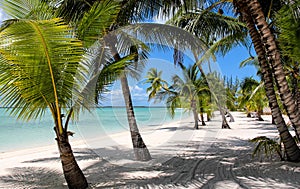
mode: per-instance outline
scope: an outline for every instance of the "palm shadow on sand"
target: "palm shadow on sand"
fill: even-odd
[[[267,186],[271,188],[298,188],[300,181],[300,169],[299,164],[276,161],[271,161],[260,162],[256,159],[251,158],[252,146],[248,141],[238,139],[234,140],[227,140],[208,143],[204,146],[199,142],[192,142],[183,146],[181,140],[175,145],[165,146],[164,151],[171,151],[179,148],[183,148],[187,149],[186,153],[171,157],[162,151],[152,157],[156,158],[163,156],[170,157],[161,163],[156,163],[152,164],[132,161],[132,151],[121,149],[117,147],[107,149],[103,148],[90,150],[86,149],[73,149],[76,153],[76,158],[80,161],[93,160],[93,163],[83,169],[91,188],[182,188],[186,187],[191,188],[215,188],[219,187],[226,188],[261,188]],[[62,173],[45,168],[35,167],[28,167],[24,168],[16,167],[9,170],[10,174],[5,176],[0,177],[1,182],[8,188],[67,188],[63,183],[65,182]],[[53,162],[56,158],[46,158],[42,159],[37,159],[25,163],[33,163],[38,162],[49,163]],[[120,160],[122,164],[120,167]],[[113,156],[118,156],[119,158]]]

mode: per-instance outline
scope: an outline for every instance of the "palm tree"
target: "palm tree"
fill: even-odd
[[[264,57],[266,56],[265,47],[268,48],[270,53],[273,50],[277,51],[274,41],[272,37],[268,39],[268,34],[272,34],[268,27],[270,27],[266,23],[264,18],[265,18],[260,7],[257,7],[258,3],[257,1],[242,1],[234,0],[233,3],[234,7],[240,9],[238,13],[243,14],[242,18],[246,20],[247,27],[250,32],[250,35],[254,44],[257,54],[260,55],[259,60],[261,64],[260,66],[264,75],[263,79],[265,83],[266,91],[270,104],[271,109],[273,108],[272,114],[274,119],[276,120],[277,126],[280,133],[288,131],[284,128],[285,124],[283,121],[280,109],[276,100],[276,94],[273,86],[272,71],[268,67],[268,60]],[[288,114],[292,121],[296,129],[299,117],[296,112],[294,106],[293,99],[289,98],[292,97],[287,89],[287,98],[285,98],[285,104],[289,106],[289,110]],[[295,161],[299,158],[298,147],[292,142],[290,137],[286,135],[285,137],[287,146],[291,147],[289,152],[292,160]],[[285,79],[281,68],[278,61],[280,56],[279,56],[278,52],[275,57],[277,61],[276,66],[278,71],[276,77],[280,77],[281,80],[280,85],[282,88],[280,93],[283,94],[283,89],[285,90],[288,85],[284,81]],[[227,1],[219,1],[207,8],[207,11],[211,11],[218,6],[224,3],[228,5],[233,2],[229,0]],[[266,12],[270,13],[269,8],[272,5],[276,5],[269,2],[264,2],[262,1],[267,8],[263,9],[265,13]],[[262,42],[258,33],[256,33],[256,28],[264,31],[264,41]],[[212,46],[211,50],[210,50],[205,54],[210,54],[210,51],[214,52],[213,51],[220,44],[216,43],[218,44]],[[199,16],[194,19],[199,22],[203,16]],[[272,44],[264,46],[265,40]],[[260,23],[259,26],[255,26],[256,23]],[[255,23],[250,19],[254,18]],[[250,9],[253,12],[250,15]],[[244,18],[248,16],[248,19]],[[190,23],[196,23],[195,21]],[[195,28],[194,26],[189,28]],[[222,37],[220,41],[222,43]],[[235,39],[240,39],[238,38],[232,38]],[[278,2],[275,3],[278,5]],[[272,60],[272,57],[269,58]],[[268,54],[271,55],[271,53]]]
[[[261,116],[263,112],[263,108],[267,105],[266,103],[267,101],[263,87],[264,86],[262,82],[259,83],[259,82],[252,78],[246,77],[241,83],[240,88],[241,88],[239,92],[241,95],[239,98],[240,107],[246,107],[247,115],[248,113],[249,115],[250,111],[255,111],[257,112],[258,120],[263,122],[263,118]]]
[[[146,90],[147,93],[149,93],[148,100],[149,101],[155,97],[157,93],[158,92],[163,89],[163,90],[168,91],[168,85],[167,81],[166,81],[161,78],[162,76],[162,71],[160,71],[158,72],[156,68],[151,68],[147,73],[147,77],[146,75],[147,80],[143,83],[149,83],[150,85]]]
[[[226,116],[227,110],[228,109],[224,108],[223,104],[226,104],[227,96],[226,97],[226,92],[224,84],[224,80],[223,82],[219,74],[215,72],[214,72],[207,74],[207,79],[209,82],[209,87],[211,94],[212,98],[215,102],[221,115],[222,119],[222,125],[221,127],[225,129],[230,129],[230,127],[227,121]]]
[[[287,2],[280,10],[276,16],[276,28],[278,28],[279,38],[278,36],[279,46],[282,53],[284,66],[287,71],[288,69],[288,76],[291,82],[292,90],[293,95],[297,102],[298,112],[300,109],[300,101],[299,78],[299,70],[298,72],[300,55],[298,50],[300,42],[297,30],[298,30],[299,26],[299,7],[300,5],[298,1],[294,2]]]
[[[277,45],[274,33],[271,30],[267,22],[262,8],[260,4],[257,0],[249,1],[244,1],[242,2],[238,0],[234,4],[236,8],[238,8],[240,13],[243,14],[247,11],[247,16],[254,20],[256,26],[261,35],[261,39],[259,39],[265,43],[261,43],[264,49],[264,54],[267,58],[272,70],[273,70],[274,78],[276,82],[278,89],[280,93],[280,97],[284,104],[288,115],[295,129],[297,137],[299,137],[300,127],[300,115],[297,107],[296,102],[288,86],[288,84],[281,60],[281,55]]]
[[[259,63],[261,70],[262,77],[265,83],[266,94],[269,100],[269,105],[271,109],[272,115],[274,119],[281,138],[285,147],[287,155],[288,160],[293,161],[299,161],[300,157],[300,151],[293,138],[289,132],[285,122],[282,116],[281,111],[277,102],[276,95],[274,88],[272,73],[272,70],[268,63],[268,61],[265,55],[266,55],[263,41],[261,39],[260,35],[248,9],[246,3],[239,1],[234,1],[234,5],[247,25],[248,30],[249,28],[249,33],[252,39],[254,46],[256,52],[258,56]]]
[[[45,1],[50,4],[55,5],[56,13],[59,16],[64,18],[68,22],[76,28],[77,33],[87,47],[95,43],[99,38],[103,37],[102,34],[114,31],[124,23],[128,23],[131,18],[135,17],[136,9],[145,13],[148,11],[142,11],[145,7],[142,5],[148,4],[152,4],[152,2],[142,1],[125,1],[117,2],[108,0],[104,1],[97,1],[93,0],[87,1],[79,1],[67,0],[61,1],[51,0]],[[128,121],[133,144],[134,151],[136,160],[146,161],[151,159],[150,154],[139,132],[136,121],[127,79],[128,76],[123,72],[119,78],[121,81],[122,89],[125,102]],[[107,48],[105,52],[110,54],[110,58],[117,62],[122,60],[126,57],[131,57],[136,63],[141,56],[136,56],[139,47],[131,41],[130,46],[121,46],[122,42],[116,39],[118,34],[114,33],[111,35],[106,35],[102,44],[99,48],[99,54],[104,51],[103,48]],[[106,13],[107,14],[115,15],[114,22],[105,18]],[[95,101],[98,102],[99,91],[96,87]],[[124,58],[119,54],[126,52]],[[155,3],[156,8],[161,5]],[[130,50],[137,48],[134,52]],[[102,12],[101,10],[105,10],[107,12]],[[118,51],[123,48],[122,52]],[[104,28],[106,32],[102,32]],[[150,10],[147,7],[146,10]],[[103,27],[104,23],[106,27]]]
[[[175,109],[181,107],[192,111],[194,119],[194,128],[198,130],[198,119],[199,121],[197,104],[201,101],[198,100],[200,93],[204,91],[208,91],[208,87],[204,86],[202,81],[199,77],[199,71],[196,65],[185,68],[182,64],[183,74],[183,78],[177,75],[172,77],[172,82],[173,82],[171,86],[167,86],[167,82],[161,78],[162,71],[158,72],[154,67],[148,71],[146,83],[150,83],[152,85],[148,88],[149,94],[149,99],[155,98],[160,101],[165,99],[171,115],[174,116],[175,112]]]
[[[215,59],[214,53],[219,52],[224,54],[230,50],[234,46],[246,43],[246,31],[243,23],[239,22],[236,18],[225,16],[217,12],[210,11],[215,7],[207,7],[204,1],[197,4],[192,4],[189,9],[184,9],[185,6],[182,7],[173,18],[167,22],[173,25],[180,27],[196,36],[208,46],[208,50],[206,50],[204,54],[198,54],[193,52],[194,56],[202,76],[205,78],[208,85],[213,85],[213,82],[208,80],[208,79],[202,68],[202,64],[205,62],[209,62],[211,57],[214,61]],[[223,105],[219,104],[218,106],[222,115],[222,128],[230,128],[225,118],[225,114]],[[190,5],[190,2],[184,2],[188,5]],[[218,95],[211,95],[214,97],[218,97]],[[221,100],[216,99],[216,103]],[[216,41],[217,37],[221,40]],[[214,88],[213,86],[209,88]]]
[[[18,118],[26,120],[38,118],[44,114],[47,109],[51,111],[55,127],[56,139],[64,172],[65,178],[70,188],[86,188],[88,184],[74,157],[68,138],[69,134],[68,127],[68,120],[73,113],[75,108],[72,99],[81,97],[80,91],[75,90],[78,84],[77,80],[81,82],[84,78],[83,66],[80,62],[83,54],[82,45],[75,37],[69,34],[73,31],[59,19],[52,19],[43,21],[25,20],[20,20],[1,31],[0,35],[1,41],[1,63],[0,67],[1,71],[0,81],[1,89],[1,100],[5,106],[14,107],[8,111],[12,114],[18,116]],[[66,120],[62,119],[65,112],[67,116]]]
[[[1,100],[5,106],[14,107],[8,111],[12,114],[23,120],[35,119],[43,115],[48,108],[52,114],[53,120],[55,127],[56,139],[65,176],[69,188],[86,188],[88,184],[74,157],[68,138],[73,133],[68,131],[69,119],[78,117],[80,109],[94,107],[94,95],[95,87],[101,92],[105,86],[113,81],[124,67],[129,64],[130,57],[114,63],[103,61],[109,59],[105,54],[92,54],[95,45],[85,51],[82,42],[73,35],[77,33],[60,19],[56,18],[53,13],[54,11],[51,7],[39,1],[29,3],[23,2],[5,1],[5,9],[14,19],[5,22],[0,31],[1,42],[0,49],[1,47],[0,67],[1,71],[0,82],[2,99]],[[104,9],[94,7],[95,18],[108,10],[115,8],[117,4],[111,4]],[[100,28],[105,29],[114,18],[114,14],[110,15],[108,13],[105,17],[106,23],[96,22],[98,26],[102,24]],[[86,37],[88,37],[88,33],[84,31]],[[42,10],[47,10],[44,15]],[[21,7],[21,3],[25,3]]]

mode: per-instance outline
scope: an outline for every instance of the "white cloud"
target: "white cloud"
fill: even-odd
[[[135,85],[134,90],[141,91],[143,91],[143,88],[139,87],[140,86]]]

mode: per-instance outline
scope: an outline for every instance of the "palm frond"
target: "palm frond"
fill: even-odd
[[[75,76],[77,74],[76,80],[83,80],[84,69],[79,63],[83,53],[82,44],[72,35],[72,30],[59,19],[54,19],[45,21],[21,20],[13,24],[1,31],[0,36],[1,40],[0,45],[0,51],[4,60],[5,64],[1,64],[1,73],[0,78],[1,91],[1,95],[6,97],[1,99],[2,105],[14,108],[10,109],[11,113],[25,120],[38,117],[42,114],[47,106],[55,112],[60,108],[67,108],[71,99],[75,96],[80,94],[76,91]]]
[[[119,3],[115,1],[106,0],[104,1],[100,1],[93,4],[89,11],[84,14],[82,20],[81,18],[77,26],[77,33],[80,39],[81,39],[85,42],[85,46],[89,46],[102,37],[106,34],[107,30],[115,21],[117,17],[120,10],[120,5]]]
[[[207,45],[202,41],[193,35],[177,27],[167,25],[151,23],[143,23],[141,24],[136,24],[128,26],[122,28],[122,30],[130,34],[141,41],[146,44],[151,48],[153,47],[162,50],[166,49],[168,50],[172,50],[175,48],[183,52],[194,50],[197,54],[201,54],[205,50],[207,49]]]
[[[249,141],[256,144],[255,150],[254,148],[252,156],[259,155],[263,155],[263,154],[267,157],[273,157],[271,156],[275,153],[278,154],[281,159],[283,159],[282,153],[281,150],[280,144],[274,140],[269,138],[265,136],[257,136]]]
[[[250,57],[244,60],[240,63],[239,67],[242,68],[249,65],[253,65],[258,68],[259,64],[258,61],[258,57],[252,58],[254,57]]]
[[[53,7],[49,6],[45,2],[38,0],[3,0],[3,8],[4,10],[11,18],[16,19],[25,19],[44,20],[54,18],[54,11]]]

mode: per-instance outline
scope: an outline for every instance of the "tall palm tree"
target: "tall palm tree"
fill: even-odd
[[[87,188],[87,182],[74,157],[68,138],[71,133],[68,129],[70,119],[78,117],[80,109],[94,107],[94,91],[97,83],[98,90],[102,91],[105,86],[113,81],[128,63],[129,58],[123,59],[116,63],[105,63],[108,58],[104,54],[92,54],[94,46],[84,51],[84,45],[73,35],[77,32],[62,20],[55,17],[53,8],[39,1],[23,2],[5,1],[5,9],[14,19],[8,20],[4,23],[0,31],[1,45],[1,54],[0,61],[1,77],[0,81],[2,100],[4,105],[12,107],[11,114],[15,115],[19,118],[27,120],[31,119],[35,119],[43,115],[48,108],[52,114],[57,143],[64,173],[69,188]],[[108,26],[108,22],[112,22],[115,14],[110,15],[107,11],[115,8],[117,4],[111,4],[104,9],[94,7],[94,12],[95,17],[103,15],[103,11],[107,13],[103,18],[106,22],[95,22],[98,26],[102,24],[100,28],[104,29]]]
[[[5,106],[14,107],[8,111],[12,114],[18,116],[18,118],[26,120],[38,118],[44,114],[48,108],[52,114],[57,143],[64,172],[65,178],[70,188],[87,188],[87,182],[74,157],[68,138],[69,134],[68,127],[68,120],[74,112],[72,99],[81,97],[80,91],[75,90],[78,84],[77,80],[82,82],[84,79],[84,68],[80,61],[83,55],[82,44],[73,36],[69,34],[73,31],[60,19],[53,19],[44,21],[24,20],[20,20],[1,31],[0,35],[1,41],[1,63],[0,67],[1,71],[0,81],[1,89],[1,100]],[[64,120],[63,114],[67,114],[68,119]]]
[[[192,111],[194,119],[194,128],[197,129],[199,128],[198,120],[199,121],[197,104],[199,103],[198,98],[200,93],[204,91],[208,91],[208,87],[204,86],[202,80],[199,79],[199,71],[196,65],[186,68],[182,65],[183,73],[183,78],[177,75],[172,77],[172,82],[173,82],[171,86],[167,86],[167,82],[164,81],[161,77],[162,72],[158,72],[154,67],[148,71],[146,83],[150,83],[152,85],[148,88],[149,90],[149,99],[155,98],[160,101],[165,99],[171,115],[174,116],[175,112],[175,109],[181,107]]]
[[[147,80],[143,83],[149,83],[150,85],[146,90],[147,93],[149,93],[148,100],[149,101],[155,97],[158,91],[162,90],[162,89],[167,91],[168,89],[168,85],[167,81],[166,81],[161,78],[162,76],[162,71],[160,71],[158,72],[156,68],[151,68],[147,73],[147,77],[146,75]]]
[[[271,30],[267,22],[262,8],[260,4],[257,0],[249,1],[242,2],[237,0],[238,1],[234,1],[237,8],[244,6],[244,8],[239,10],[240,12],[244,11],[248,11],[247,15],[253,19],[257,28],[261,35],[261,39],[264,43],[263,46],[265,53],[264,53],[267,58],[273,72],[274,76],[278,89],[280,93],[281,100],[282,100],[286,109],[288,115],[295,129],[297,137],[299,138],[300,126],[300,115],[294,98],[289,87],[283,67],[281,59],[281,55],[277,44],[276,43],[275,35]]]
[[[265,51],[264,44],[258,31],[254,21],[252,18],[247,6],[248,5],[244,4],[249,2],[234,1],[234,4],[242,18],[246,24],[253,42],[255,50],[258,56],[259,63],[261,70],[262,77],[265,83],[266,94],[269,100],[269,105],[271,109],[272,115],[274,119],[281,138],[285,147],[288,159],[288,160],[293,161],[300,161],[300,151],[295,141],[289,132],[283,117],[276,98],[276,94],[274,88],[273,80],[272,71],[271,67],[269,66]]]
[[[226,118],[226,114],[227,110],[223,107],[226,103],[227,97],[225,91],[224,81],[221,79],[219,74],[215,72],[213,72],[208,74],[207,75],[207,79],[209,82],[209,87],[211,94],[212,98],[215,102],[221,115],[222,119],[222,125],[221,127],[225,129],[230,129],[230,127]]]
[[[128,24],[130,19],[134,19],[134,17],[142,18],[144,16],[140,13],[148,14],[149,7],[144,5],[150,4],[152,7],[152,2],[146,1],[122,1],[118,2],[109,0],[103,1],[92,0],[86,1],[62,0],[64,1],[49,0],[45,1],[55,6],[57,15],[64,18],[69,23],[75,27],[81,39],[85,42],[84,44],[88,46],[95,43],[98,39],[102,37],[103,32],[98,32],[106,29],[105,33],[114,32],[119,26],[123,26],[124,24]],[[150,154],[139,132],[135,117],[127,77],[124,71],[119,78],[121,81],[122,88],[126,109],[129,126],[136,160],[146,161],[151,159]],[[99,48],[99,52],[103,52],[103,48],[110,48],[105,53],[110,53],[110,57],[115,61],[120,61],[126,57],[131,56],[137,62],[141,56],[133,56],[140,50],[136,48],[135,52],[130,51],[139,45],[122,46],[122,42],[117,39],[118,34],[105,36],[104,40]],[[101,18],[110,13],[117,14],[113,23]],[[116,4],[121,5],[111,9],[105,8],[112,4]],[[96,102],[97,102],[100,91],[96,89]],[[109,28],[100,26],[100,22],[102,25],[106,23]],[[105,10],[108,12],[97,12],[96,10]],[[126,52],[125,57],[121,57],[122,52]],[[155,7],[161,6],[155,2],[154,1]],[[94,24],[96,19],[98,24]]]
[[[139,161],[149,161],[151,158],[151,156],[148,149],[143,140],[138,128],[134,112],[134,108],[133,105],[130,91],[127,77],[126,73],[123,73],[120,77],[121,85],[123,94],[123,98],[124,98],[127,115],[127,117],[129,125],[131,137],[134,151],[135,159]],[[116,46],[109,46],[112,51],[114,55],[114,59],[117,61],[121,59],[120,55],[117,51],[115,47]]]
[[[167,14],[173,12],[174,8],[178,6],[181,6],[181,2],[177,1],[165,1],[157,0],[153,1],[139,0],[132,0],[128,1],[120,1],[122,8],[118,14],[116,22],[110,27],[110,31],[115,31],[119,28],[138,21],[151,17],[161,11]],[[146,147],[140,134],[137,125],[134,113],[134,109],[132,104],[132,100],[130,96],[130,92],[127,79],[128,75],[124,75],[120,77],[122,88],[126,106],[128,120],[132,138],[136,159],[145,161],[151,159],[150,153]],[[89,11],[91,6],[98,2],[94,0],[84,1],[65,0],[60,2],[59,7],[57,4],[58,10],[58,15],[61,15],[65,18],[72,23],[81,18],[84,14],[84,12]],[[111,40],[109,46],[110,50],[113,54],[114,60],[119,60],[122,54],[119,47],[120,43],[115,40]],[[156,31],[156,37],[151,36],[152,33],[148,31],[144,32],[146,38],[150,36],[152,40],[151,43],[154,40],[161,39],[157,35]],[[175,39],[169,37],[168,40],[162,39],[163,42],[171,41]],[[182,38],[180,35],[178,39]],[[167,35],[171,36],[170,34]],[[200,46],[196,47],[199,48]]]
[[[180,27],[196,36],[208,46],[208,50],[206,50],[204,54],[198,54],[193,52],[194,56],[202,76],[207,80],[208,85],[213,85],[213,82],[209,81],[204,72],[201,65],[205,62],[209,62],[211,58],[215,60],[214,54],[217,52],[224,54],[230,50],[234,46],[246,43],[246,31],[243,23],[239,22],[236,18],[225,16],[217,12],[211,11],[214,7],[207,7],[207,2],[204,1],[197,4],[192,4],[191,9],[185,9],[182,7],[173,18],[170,19],[167,23]],[[222,128],[230,128],[226,120],[223,104],[219,104],[218,106],[222,115]],[[185,3],[189,4],[189,2],[182,1]],[[221,100],[216,99],[217,103]],[[218,95],[213,95],[214,97],[218,97]],[[217,41],[216,39],[221,39]]]
[[[300,108],[300,94],[299,85],[300,77],[298,69],[299,67],[299,61],[300,57],[299,48],[300,41],[298,33],[300,15],[299,10],[300,3],[297,1],[292,2],[286,2],[275,17],[276,23],[276,28],[278,28],[279,38],[278,36],[279,46],[282,53],[284,66],[287,71],[288,69],[288,76],[291,81],[292,91],[294,98],[297,102],[298,111]]]

